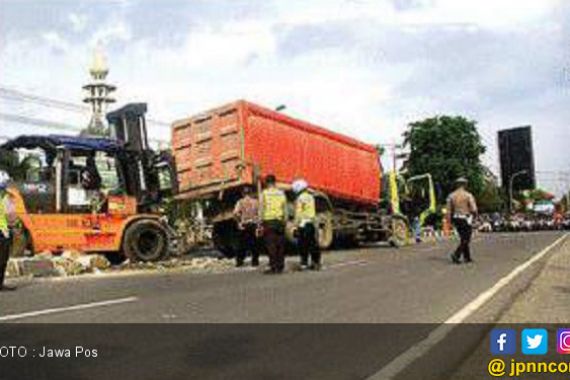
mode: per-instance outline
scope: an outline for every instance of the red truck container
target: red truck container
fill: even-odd
[[[191,198],[214,195],[218,191],[245,184],[255,184],[254,172],[263,175],[274,173],[281,184],[289,184],[298,176],[307,180],[312,188],[319,190],[331,197],[365,205],[377,205],[380,199],[381,169],[378,153],[374,146],[360,142],[354,139],[245,101],[238,101],[174,123],[172,141],[179,182],[179,198]]]
[[[378,152],[375,147],[354,139],[245,101],[239,101],[172,123],[172,145],[176,166],[178,189],[177,200],[206,200],[205,215],[214,224],[213,237],[215,245],[224,253],[231,254],[235,249],[235,223],[232,217],[232,211],[244,185],[258,185],[263,177],[270,173],[275,174],[279,186],[288,189],[293,180],[298,177],[306,179],[317,195],[319,242],[322,248],[328,247],[335,238],[347,237],[351,240],[380,240],[390,235],[391,223],[379,206],[381,189],[382,170]]]

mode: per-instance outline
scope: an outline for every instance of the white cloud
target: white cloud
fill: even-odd
[[[67,41],[58,33],[54,31],[50,31],[42,34],[42,38],[46,43],[49,48],[65,52],[69,49],[69,45]]]
[[[221,30],[214,30],[206,29],[199,31],[191,31],[189,34],[183,47],[183,56],[185,59],[185,63],[191,67],[206,67],[212,65],[219,67],[225,67],[243,64],[247,59],[253,55],[257,55],[261,56],[274,53],[275,49],[275,43],[273,35],[269,30],[258,27],[254,25],[247,25],[233,24],[225,27]]]
[[[514,26],[523,23],[531,23],[540,20],[560,2],[559,0],[466,0],[459,1],[454,0],[436,0],[433,7],[424,12],[418,12],[409,18],[413,21],[423,23],[470,23],[486,27],[495,27]]]
[[[89,44],[92,48],[98,45],[106,45],[112,42],[118,41],[122,42],[126,42],[132,40],[132,35],[130,29],[125,21],[120,19],[113,19],[108,22],[95,31],[92,35],[89,41]]]
[[[529,61],[525,51],[551,43],[561,33],[550,13],[557,1],[473,1],[433,0],[408,9],[395,9],[390,1],[352,0],[317,0],[313,1],[274,1],[268,11],[241,19],[232,19],[220,24],[206,18],[180,25],[180,42],[162,44],[148,36],[141,38],[131,23],[143,22],[129,19],[128,4],[109,17],[68,13],[75,34],[66,35],[64,31],[50,30],[41,33],[45,46],[31,39],[10,38],[0,49],[1,84],[7,84],[42,95],[77,102],[82,98],[81,85],[88,80],[87,72],[94,45],[103,44],[110,69],[109,80],[118,86],[117,105],[130,101],[148,101],[150,117],[168,122],[235,99],[245,98],[270,107],[286,103],[287,113],[372,143],[397,140],[408,122],[443,112],[467,115],[478,120],[489,144],[493,144],[496,129],[527,123],[535,124],[537,167],[553,167],[562,162],[553,152],[561,151],[562,140],[545,138],[548,129],[564,128],[562,117],[554,117],[560,109],[557,102],[536,104],[547,97],[539,80],[531,103],[521,103],[520,84],[531,83],[548,74],[543,67],[556,57],[556,51],[541,51],[540,60],[526,66],[513,63]],[[37,110],[37,117],[84,125],[88,121],[86,116]],[[82,40],[76,39],[79,29],[88,32],[87,21],[100,26]],[[151,128],[152,137],[168,138],[168,129]],[[287,36],[293,41],[294,55],[282,42]],[[497,161],[493,145],[486,161],[493,164]],[[534,30],[552,30],[548,41]],[[327,27],[305,32],[304,26]],[[287,34],[297,29],[301,32],[291,37]],[[161,8],[149,9],[149,17]],[[335,43],[322,43],[327,37]],[[506,50],[512,44],[520,49]],[[217,18],[223,17],[223,5]]]
[[[302,25],[306,24],[348,20],[373,20],[383,25],[426,25],[449,24],[469,24],[485,27],[495,28],[502,27],[512,27],[525,23],[532,23],[540,20],[557,5],[561,3],[562,0],[430,0],[412,2],[413,6],[405,10],[399,10],[394,5],[395,0],[318,0],[309,2],[302,0],[293,0],[285,2],[275,2],[277,10],[271,18],[271,22],[292,25]]]
[[[87,23],[87,16],[85,15],[72,12],[68,15],[68,19],[71,25],[74,32],[81,32],[85,30]]]

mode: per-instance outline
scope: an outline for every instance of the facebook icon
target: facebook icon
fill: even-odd
[[[516,353],[516,334],[515,330],[511,329],[494,329],[491,331],[490,342],[490,349],[492,354],[497,355],[512,355]]]

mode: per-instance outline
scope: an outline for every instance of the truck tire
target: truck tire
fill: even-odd
[[[401,247],[406,245],[409,243],[411,236],[411,232],[406,218],[402,217],[391,217],[391,235],[389,239],[390,245],[394,247]]]
[[[232,258],[236,256],[238,247],[238,236],[235,224],[233,221],[222,221],[214,224],[212,234],[212,239],[214,247],[227,258]]]
[[[324,250],[328,249],[332,245],[334,238],[333,217],[331,211],[325,211],[317,213],[318,235],[318,242],[320,249]]]
[[[165,257],[168,252],[168,236],[166,231],[160,223],[154,220],[139,220],[130,225],[127,229],[123,241],[123,252],[126,257],[133,261],[141,261],[146,262],[157,261]]]

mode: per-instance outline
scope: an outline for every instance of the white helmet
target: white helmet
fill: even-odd
[[[292,184],[292,188],[293,192],[297,194],[308,188],[308,184],[305,180],[301,179],[297,179],[299,180],[295,180]]]
[[[2,170],[0,170],[0,189],[6,189],[8,185],[11,180],[10,176],[4,171]]]

